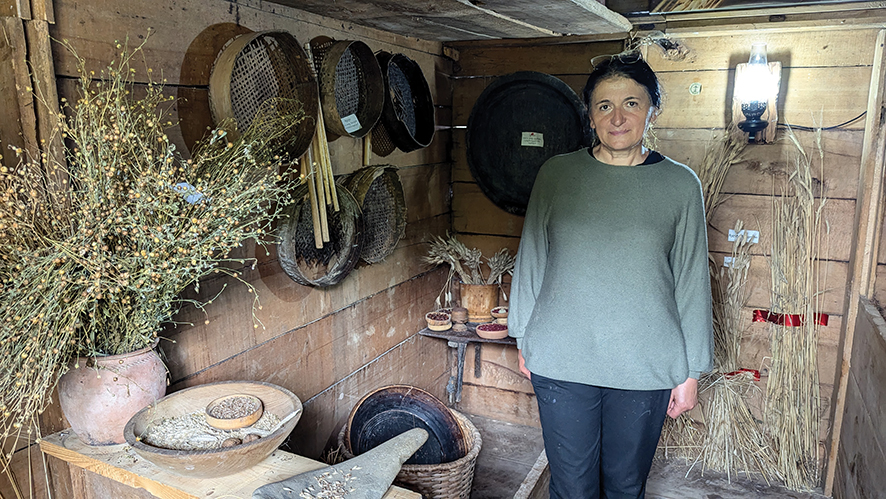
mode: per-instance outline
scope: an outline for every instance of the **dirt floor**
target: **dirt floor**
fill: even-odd
[[[469,415],[470,419],[480,431],[483,443],[476,466],[471,499],[511,499],[537,460],[543,448],[541,430],[533,427],[512,424],[477,416]],[[723,474],[707,472],[703,474],[697,469],[692,469],[681,460],[657,460],[653,465],[647,487],[646,499],[826,499],[823,495],[814,492],[800,493],[740,476],[729,479]]]

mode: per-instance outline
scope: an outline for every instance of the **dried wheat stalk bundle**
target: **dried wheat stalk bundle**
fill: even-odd
[[[742,155],[747,144],[747,139],[745,134],[735,126],[730,126],[718,140],[714,140],[707,149],[702,163],[698,171],[698,177],[702,184],[702,189],[705,202],[706,219],[710,223],[714,210],[725,200],[720,196],[726,176],[733,165],[743,161]]]
[[[454,235],[448,234],[446,238],[433,236],[429,244],[428,254],[421,260],[428,266],[445,265],[449,266],[449,276],[441,292],[436,301],[438,306],[449,305],[452,300],[451,286],[453,277],[457,275],[462,283],[475,285],[492,284],[498,283],[501,287],[504,274],[512,274],[516,257],[511,255],[505,247],[489,258],[485,258],[488,272],[484,277],[482,267],[484,258],[481,251],[476,248],[469,248]]]
[[[742,154],[747,143],[745,135],[735,127],[729,127],[721,137],[716,137],[708,146],[704,159],[698,171],[705,203],[706,220],[710,223],[714,211],[722,202],[721,193],[724,182],[730,168],[743,160]],[[674,420],[666,419],[659,445],[659,455],[665,457],[678,457],[694,462],[699,458],[705,441],[706,428],[700,423],[693,421],[687,413]],[[718,267],[713,258],[710,260],[713,283],[712,289],[717,289],[716,278],[719,274]],[[719,359],[722,353],[716,352],[717,366],[731,361]],[[737,352],[728,357],[737,365]],[[718,313],[715,299],[715,315]]]
[[[768,483],[775,474],[774,465],[762,430],[750,410],[748,399],[757,388],[750,373],[739,371],[741,342],[745,326],[742,312],[747,300],[747,277],[750,264],[750,246],[742,222],[738,221],[734,229],[738,235],[732,247],[732,264],[712,274],[714,330],[715,370],[700,380],[701,389],[708,397],[704,406],[707,433],[699,459],[703,468],[726,473],[729,481],[734,473],[759,473]]]
[[[773,235],[771,264],[771,309],[774,313],[803,315],[806,319],[801,326],[770,325],[771,364],[764,411],[765,429],[772,441],[778,472],[787,487],[796,490],[809,490],[817,484],[820,476],[819,437],[821,407],[818,373],[818,347],[819,326],[814,318],[820,307],[823,273],[819,274],[816,264],[827,230],[823,214],[826,198],[815,199],[813,191],[812,161],[789,129],[787,136],[796,145],[798,154],[794,162],[796,168],[789,178],[781,197],[775,197],[773,205]],[[821,152],[819,132],[819,157]]]
[[[745,371],[732,374],[712,373],[705,376],[701,383],[704,387],[702,392],[709,394],[708,399],[704,406],[707,433],[699,458],[704,470],[708,469],[725,473],[730,481],[734,473],[759,473],[767,483],[777,475],[771,451],[759,424],[751,412],[747,401],[752,395],[754,390],[760,391],[755,384],[751,373]]]

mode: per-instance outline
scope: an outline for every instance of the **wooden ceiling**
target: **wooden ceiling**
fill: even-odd
[[[625,17],[608,9],[596,0],[269,0],[276,3],[317,14],[410,37],[435,41],[449,41],[509,38],[530,38],[571,34],[576,35],[625,33],[631,30],[631,23]]]

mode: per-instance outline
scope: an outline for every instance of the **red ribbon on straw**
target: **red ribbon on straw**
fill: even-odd
[[[763,310],[753,310],[753,322],[769,322],[784,326],[793,327],[802,326],[805,322],[805,316],[797,314],[778,314]],[[828,314],[816,313],[814,316],[815,323],[819,325],[828,326]]]

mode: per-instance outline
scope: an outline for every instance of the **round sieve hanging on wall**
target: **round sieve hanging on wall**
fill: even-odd
[[[381,67],[385,85],[385,102],[381,122],[392,143],[403,152],[407,152],[426,147],[431,143],[435,133],[435,111],[430,89],[421,69],[415,61],[400,53],[393,54],[380,51],[376,56]]]
[[[327,131],[335,136],[348,136],[360,138],[368,134],[380,119],[384,105],[384,83],[380,67],[370,48],[363,42],[350,40],[338,41],[325,37],[318,37],[311,41],[312,58],[318,75],[320,91],[320,98]]]
[[[379,262],[392,253],[405,232],[406,224],[406,206],[404,193],[396,167],[387,165],[364,167],[350,174],[341,181],[342,186],[352,193],[362,209],[365,231],[360,257],[366,262],[371,264]]]
[[[283,147],[292,158],[301,156],[310,145],[316,126],[318,91],[309,60],[297,41],[290,33],[283,31],[265,31],[240,35],[232,39],[221,51],[213,64],[209,87],[210,107],[214,122],[218,124],[226,120],[232,120],[236,128],[230,132],[234,138],[251,126],[256,116],[262,113],[272,113],[278,116],[303,116],[303,122],[283,139]]]
[[[284,209],[287,219],[279,229],[280,241],[277,246],[279,261],[284,271],[291,278],[300,284],[321,287],[332,286],[342,281],[359,261],[364,234],[363,217],[358,203],[346,188],[339,187],[336,191],[339,202],[340,211],[333,211],[331,206],[321,203],[326,210],[329,224],[330,240],[318,249],[315,244],[311,206],[308,184],[302,184],[292,192],[294,202]]]
[[[485,195],[498,206],[508,212],[519,215],[524,215],[535,179],[542,164],[552,156],[577,150],[587,143],[590,136],[589,120],[585,106],[573,90],[557,77],[538,72],[524,71],[503,76],[495,80],[481,93],[470,114],[466,134],[467,159],[472,175]]]

